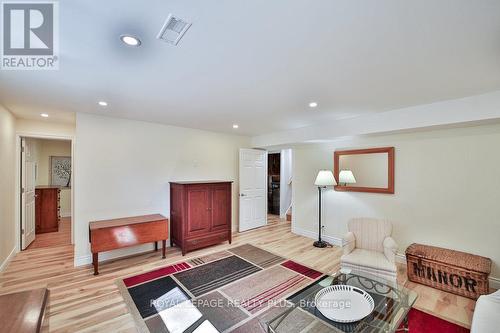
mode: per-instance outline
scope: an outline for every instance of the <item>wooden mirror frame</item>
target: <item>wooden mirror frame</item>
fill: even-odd
[[[353,150],[335,151],[334,154],[334,176],[338,185],[339,181],[339,164],[340,156],[345,155],[374,154],[373,153],[388,153],[388,187],[384,188],[368,187],[357,187],[353,186],[337,185],[333,187],[337,191],[343,191],[364,192],[377,193],[394,194],[394,173],[395,175],[394,160],[395,151],[394,147],[380,147],[382,148],[360,149]]]

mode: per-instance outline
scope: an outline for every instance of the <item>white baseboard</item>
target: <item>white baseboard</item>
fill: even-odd
[[[80,266],[84,266],[92,263],[92,256],[90,255],[85,255],[77,257],[75,255],[74,262],[74,266],[76,267]]]
[[[15,246],[5,260],[1,263],[0,268],[0,272],[2,272],[7,266],[11,259],[15,256],[16,252],[16,248]]]
[[[318,237],[318,233],[316,232],[292,226],[292,233],[303,236],[313,239],[317,239]],[[322,240],[323,240],[333,245],[337,246],[342,247],[343,243],[343,242],[342,238],[334,237],[335,236],[322,235]]]
[[[499,290],[500,288],[500,278],[492,277],[490,277],[489,280],[489,284],[490,288],[493,288]]]

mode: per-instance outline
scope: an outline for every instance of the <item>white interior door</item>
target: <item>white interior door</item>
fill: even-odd
[[[32,153],[33,152],[32,143],[29,139],[22,138],[22,148],[21,157],[22,175],[21,194],[22,220],[21,241],[23,250],[27,248],[30,243],[34,241],[35,237],[35,194],[36,172],[36,164],[35,159]]]
[[[239,184],[240,188],[239,195],[239,232],[267,225],[267,151],[254,149],[240,149],[239,162]]]

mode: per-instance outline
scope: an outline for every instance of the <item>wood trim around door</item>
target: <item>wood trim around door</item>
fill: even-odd
[[[359,149],[354,150],[334,151],[334,176],[337,183],[339,183],[339,162],[340,156],[345,155],[371,154],[376,153],[388,153],[388,187],[384,188],[366,187],[361,187],[349,186],[337,185],[333,187],[337,191],[367,192],[371,193],[375,193],[394,194],[395,188],[395,147],[382,147],[381,148]]]

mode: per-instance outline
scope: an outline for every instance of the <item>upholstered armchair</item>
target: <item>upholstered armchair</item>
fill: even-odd
[[[348,232],[343,241],[343,255],[341,258],[341,268],[345,268],[362,273],[367,273],[387,279],[395,281],[397,276],[397,269],[395,263],[395,258],[398,245],[391,236],[392,232],[392,224],[388,221],[369,218],[357,218],[348,221]]]

